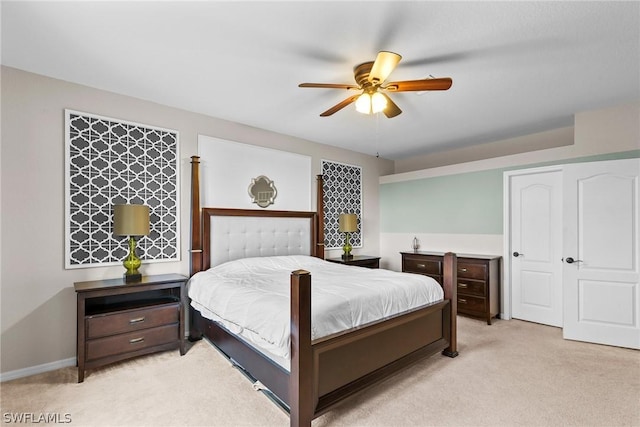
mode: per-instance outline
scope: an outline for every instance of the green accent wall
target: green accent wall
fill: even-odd
[[[381,228],[382,232],[407,232],[470,234],[502,234],[502,170],[484,171],[438,177],[380,185]]]
[[[380,185],[380,213],[382,233],[436,233],[459,234],[503,234],[503,175],[505,171],[562,164],[632,158],[640,158],[640,149],[626,152],[601,155],[534,164],[523,165],[491,170],[448,175]]]

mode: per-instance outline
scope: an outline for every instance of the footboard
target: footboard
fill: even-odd
[[[313,347],[314,371],[320,373],[315,384],[319,398],[315,410],[316,417],[344,398],[376,382],[422,358],[440,351],[448,345],[443,326],[444,307],[450,303],[446,301],[431,306],[351,333],[314,343]]]
[[[311,342],[311,277],[307,271],[294,271],[291,276],[291,365],[289,383],[290,426],[310,426],[311,420],[330,409],[334,404],[406,367],[417,360],[440,351],[451,357],[457,356],[455,307],[456,258],[454,254],[445,254],[445,300],[362,327]]]

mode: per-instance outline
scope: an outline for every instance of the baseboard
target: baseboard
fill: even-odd
[[[0,382],[3,382],[25,377],[72,366],[76,366],[76,357],[61,360],[44,364],[30,367],[2,373],[0,373]]]

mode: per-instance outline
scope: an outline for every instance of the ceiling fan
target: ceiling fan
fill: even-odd
[[[354,77],[357,84],[307,83],[301,83],[298,87],[309,88],[330,88],[362,91],[360,93],[349,97],[320,114],[323,117],[329,116],[342,109],[355,101],[357,111],[367,114],[382,112],[389,118],[399,115],[402,111],[385,92],[427,91],[440,90],[448,90],[452,84],[452,78],[428,78],[424,79],[389,82],[385,82],[401,59],[401,55],[387,51],[380,51],[374,61],[362,63],[354,68]]]

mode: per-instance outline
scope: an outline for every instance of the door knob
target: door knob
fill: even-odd
[[[516,257],[522,256],[525,254],[520,253],[516,251],[517,252],[513,252],[513,256]]]
[[[575,262],[575,263],[582,262],[584,261],[580,260],[575,260],[571,257],[567,257],[566,260],[567,263],[571,264]]]

